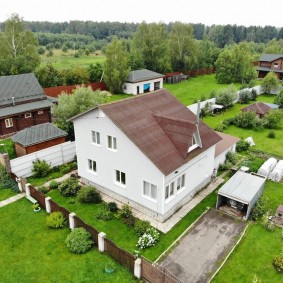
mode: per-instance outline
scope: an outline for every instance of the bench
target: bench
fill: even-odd
[[[38,203],[38,201],[32,197],[30,196],[26,196],[27,199],[34,204]]]

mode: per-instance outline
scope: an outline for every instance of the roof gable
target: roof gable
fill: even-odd
[[[199,123],[199,131],[202,142],[202,148],[198,148],[187,154],[184,154],[191,142],[192,133],[195,127],[196,116],[173,96],[171,93],[164,89],[155,92],[116,102],[99,106],[102,110],[123,133],[152,161],[160,171],[167,175],[186,163],[193,158],[206,150],[222,139],[211,129],[201,121]],[[187,137],[190,141],[185,141]]]
[[[46,96],[44,92],[37,79],[33,73],[27,73],[29,74],[24,74],[8,76],[0,76],[0,105],[12,104],[14,98],[15,103],[20,102],[26,101],[34,99],[46,99]]]
[[[241,110],[245,112],[249,111],[251,112],[255,112],[256,114],[263,115],[269,112],[272,108],[268,105],[264,103],[260,102],[255,102],[257,103],[254,103],[243,108]]]
[[[13,141],[18,143],[24,146],[28,146],[57,138],[67,136],[67,133],[50,123],[43,123],[45,124],[41,124],[27,128],[19,132],[13,136],[12,137]]]
[[[126,82],[134,83],[137,82],[143,81],[150,80],[158,78],[163,78],[161,77],[165,76],[159,73],[154,72],[150,70],[144,69],[140,69],[142,70],[135,70],[130,72],[126,80]]]

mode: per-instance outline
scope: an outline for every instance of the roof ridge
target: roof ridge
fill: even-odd
[[[151,114],[155,117],[157,117],[162,118],[170,120],[173,120],[178,122],[182,122],[188,124],[194,125],[197,123],[189,120],[182,119],[175,117],[167,116],[154,113]]]

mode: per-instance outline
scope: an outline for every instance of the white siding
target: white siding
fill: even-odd
[[[231,151],[231,152],[235,152],[236,150],[236,145],[237,144],[233,145],[229,148],[227,149],[216,157],[215,156],[214,164],[214,168],[218,169],[219,165],[224,163],[226,158],[226,154]]]
[[[78,168],[78,172],[81,177],[101,187],[98,188],[103,191],[104,187],[108,193],[115,193],[111,196],[120,195],[124,199],[118,199],[127,202],[134,201],[138,210],[141,205],[154,212],[161,213],[161,206],[163,182],[163,175],[151,162],[131,141],[120,129],[116,127],[113,123],[107,116],[103,114],[102,110],[95,110],[74,121],[76,137],[76,141]],[[157,200],[153,201],[143,197],[143,181],[146,181],[157,186]],[[115,173],[115,169],[126,173],[126,185],[124,188],[114,183]],[[117,138],[117,151],[107,149],[107,135]],[[87,165],[87,158],[96,161],[97,169],[96,174],[89,172]],[[91,138],[91,131],[95,131],[100,132],[100,146],[93,144]]]
[[[157,79],[156,79],[145,81],[134,83],[125,83],[123,86],[123,92],[127,94],[132,94],[136,95],[137,93],[137,88],[139,85],[139,94],[142,94],[144,89],[144,84],[146,84],[150,83],[150,92],[154,91],[154,83],[156,82],[160,82],[160,86],[159,89],[162,89],[163,87],[163,78],[159,78]]]

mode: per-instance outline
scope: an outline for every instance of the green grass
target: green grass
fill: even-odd
[[[112,240],[120,247],[132,253],[137,248],[136,245],[138,238],[135,233],[133,228],[130,228],[119,219],[113,217],[113,219],[109,221],[97,220],[94,213],[100,208],[102,204],[82,204],[76,201],[74,204],[70,204],[68,198],[61,196],[58,190],[53,190],[48,193],[49,196],[60,205],[68,209],[69,211],[74,212],[86,222],[96,228],[98,231],[107,233],[107,238]],[[160,254],[172,244],[179,235],[205,211],[206,207],[215,205],[216,198],[216,194],[213,193],[202,201],[199,205],[190,212],[171,230],[166,234],[161,233],[160,240],[156,246],[141,251],[142,255],[151,260],[157,259]]]
[[[106,58],[104,55],[99,55],[91,54],[87,56],[88,55],[82,55],[77,58],[74,57],[74,51],[66,53],[64,53],[60,50],[53,50],[54,55],[50,57],[46,57],[47,51],[45,55],[41,55],[41,63],[40,67],[42,67],[49,63],[50,63],[57,69],[64,69],[78,67],[87,67],[91,64],[101,63],[105,62]]]
[[[5,189],[7,188],[3,189],[1,187],[0,192],[0,201],[6,200],[7,199],[17,194],[18,193],[16,193],[10,189]]]
[[[189,79],[176,84],[172,84],[164,83],[164,87],[180,100],[181,102],[187,106],[193,103],[195,99],[199,100],[203,94],[207,98],[205,99],[210,99],[210,95],[213,90],[216,92],[220,89],[226,88],[229,84],[218,84],[215,77],[215,73],[210,75],[206,75],[189,78]],[[240,87],[240,84],[233,84],[238,88]]]
[[[1,245],[0,246],[0,266],[1,282],[10,283],[19,282],[23,283],[44,282],[126,282],[137,282],[126,268],[118,264],[105,254],[98,252],[96,248],[85,254],[81,255],[71,254],[66,247],[65,240],[70,231],[66,228],[57,230],[48,228],[45,223],[46,213],[42,211],[38,213],[33,212],[30,204],[25,198],[4,207],[0,208],[0,225],[1,229],[0,238]],[[104,268],[109,261],[115,265],[116,269],[113,274],[109,274],[105,273]]]
[[[32,176],[27,178],[27,182],[34,186],[40,186],[51,180],[62,177],[64,175],[63,173],[59,171],[60,172],[53,172],[49,173],[46,177],[40,177],[42,178]]]
[[[8,153],[8,154],[10,158],[11,159],[12,159],[16,158],[16,154],[14,146],[14,141],[13,143],[12,139],[8,138],[6,139],[0,139],[0,144],[1,144],[0,148],[0,152],[3,153]]]
[[[252,282],[255,273],[261,281],[267,283],[275,283],[282,282],[283,276],[276,271],[272,264],[274,257],[279,254],[283,247],[282,230],[278,228],[273,232],[268,232],[261,224],[257,223],[252,225],[247,231],[239,246],[234,251],[219,273],[212,282],[214,283],[247,282]],[[269,206],[274,212],[279,204],[282,204],[282,198],[283,184],[268,181],[265,186],[264,195],[268,196],[270,200]]]

